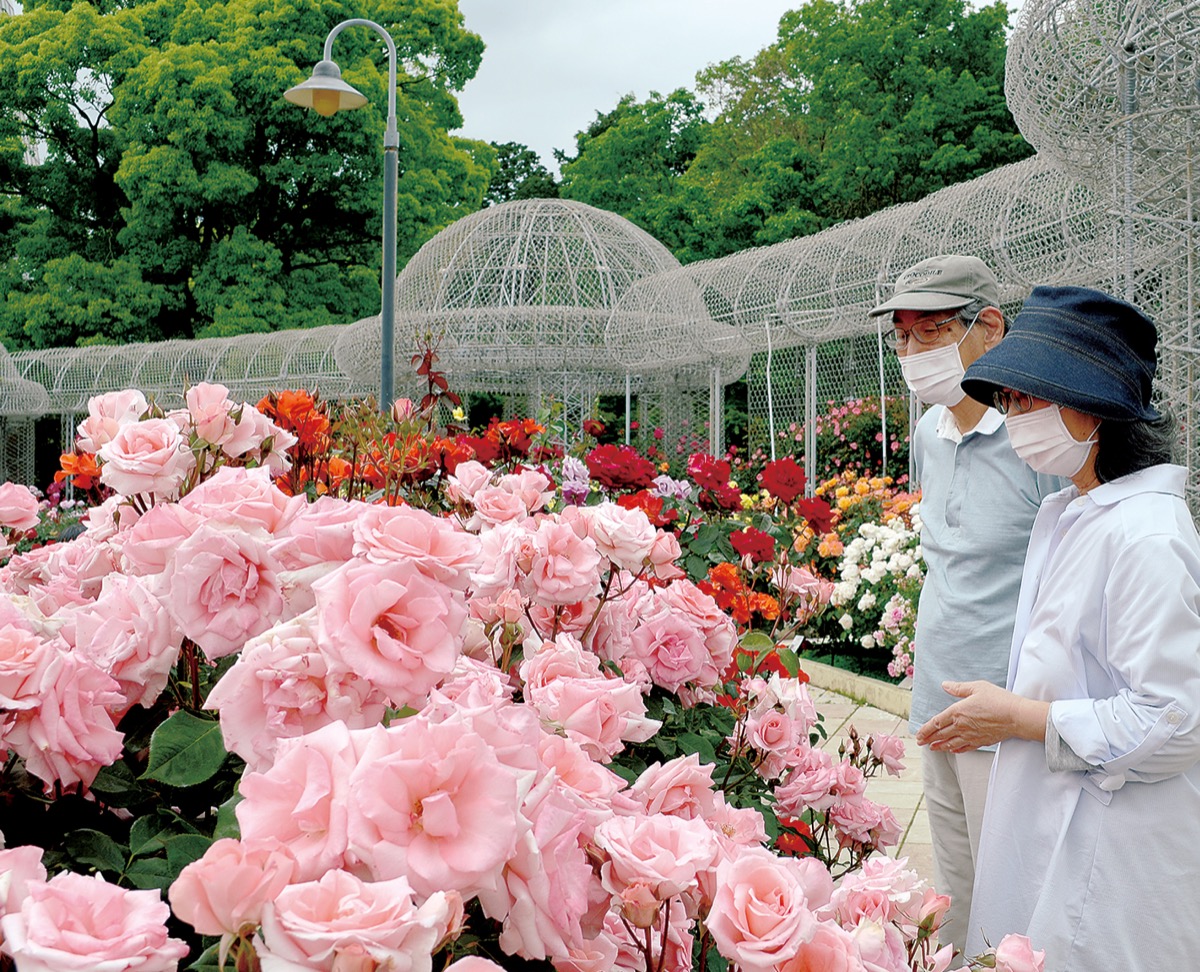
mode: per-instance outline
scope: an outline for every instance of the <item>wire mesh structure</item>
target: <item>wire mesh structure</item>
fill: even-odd
[[[706,421],[709,446],[719,451],[722,386],[746,374],[753,443],[768,450],[803,423],[807,460],[815,462],[814,419],[825,403],[870,394],[903,395],[894,357],[883,353],[867,309],[889,294],[891,280],[912,263],[941,252],[973,252],[995,268],[1005,309],[1011,313],[1035,283],[1075,283],[1111,289],[1146,308],[1159,324],[1162,338],[1158,396],[1180,417],[1185,461],[1194,471],[1200,464],[1200,333],[1194,157],[1200,94],[1200,0],[1027,0],[1008,45],[1007,94],[1014,117],[1039,155],[927,197],[818,234],[682,267],[659,242],[614,214],[563,200],[534,200],[504,204],[461,219],[425,245],[397,278],[397,354],[435,342],[457,390],[498,393],[528,413],[550,397],[565,404],[572,425],[584,417],[597,395],[626,393],[642,419],[662,423],[690,443]],[[74,413],[98,392],[136,384],[166,404],[177,402],[186,381],[220,381],[247,401],[282,385],[318,387],[326,397],[364,396],[375,387],[380,346],[378,317],[347,326],[206,341],[18,353],[1,366],[0,416]],[[1200,510],[1200,492],[1192,479],[1192,508]]]

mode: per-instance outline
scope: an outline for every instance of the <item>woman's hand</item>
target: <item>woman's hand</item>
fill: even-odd
[[[994,744],[1008,738],[1021,738],[1043,742],[1050,703],[1026,698],[1004,690],[987,681],[957,682],[946,681],[941,684],[945,691],[961,699],[922,725],[916,735],[917,743],[935,749],[959,753]]]

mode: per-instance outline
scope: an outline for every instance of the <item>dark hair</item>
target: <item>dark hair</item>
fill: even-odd
[[[1095,462],[1095,471],[1099,480],[1104,483],[1155,465],[1172,462],[1176,442],[1176,423],[1169,411],[1160,407],[1160,416],[1152,420],[1119,421],[1110,419],[1101,421],[1097,434],[1098,449]]]
[[[960,324],[965,328],[970,326],[986,308],[997,306],[975,299],[956,312]],[[1000,312],[1003,324],[1003,333],[1007,334],[1009,327],[1009,320],[1000,307],[995,308]]]

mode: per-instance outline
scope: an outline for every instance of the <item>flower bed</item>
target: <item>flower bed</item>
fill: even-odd
[[[0,572],[0,749],[7,752],[0,787],[9,850],[0,850],[0,964],[24,968],[351,970],[452,968],[464,972],[545,962],[562,970],[806,969],[815,967],[944,970],[952,958],[936,937],[948,900],[881,852],[900,837],[892,812],[866,796],[872,775],[899,772],[903,746],[892,737],[848,738],[834,759],[789,641],[824,618],[834,585],[819,575],[854,505],[804,499],[795,462],[765,469],[760,495],[731,487],[729,464],[694,455],[687,481],[671,480],[619,450],[576,459],[552,448],[535,422],[495,423],[479,435],[437,433],[425,412],[401,402],[388,418],[359,406],[336,410],[300,392],[235,404],[222,386],[196,385],[182,410],[164,415],[134,391],[95,399],[63,473],[91,498],[79,537],[45,545],[45,519],[28,489],[0,486],[0,521],[13,554]]]

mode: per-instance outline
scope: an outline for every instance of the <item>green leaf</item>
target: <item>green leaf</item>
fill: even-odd
[[[176,875],[189,864],[201,858],[212,844],[212,839],[203,835],[193,834],[183,834],[167,839],[166,844],[167,860],[172,871]]]
[[[688,574],[693,581],[702,579],[706,576],[708,568],[708,563],[703,557],[692,554],[687,556],[685,563]]]
[[[187,972],[222,972],[219,956],[219,942],[208,947],[191,965],[187,966]]]
[[[124,849],[106,834],[90,829],[81,829],[73,832],[66,838],[65,847],[71,858],[78,864],[116,875],[121,873],[126,862],[126,855]]]
[[[115,763],[101,768],[91,786],[92,792],[110,807],[126,808],[146,800],[149,795],[138,783],[133,771],[122,759]]]
[[[678,738],[679,745],[685,753],[698,753],[703,763],[716,763],[716,757],[715,749],[709,738],[696,733],[683,733]]]
[[[703,556],[709,553],[721,538],[722,532],[719,527],[714,524],[706,523],[699,528],[694,539],[688,545],[690,552]]]
[[[136,858],[156,854],[165,848],[166,841],[174,832],[168,821],[158,814],[153,814],[136,819],[131,828],[129,840],[130,844],[130,856]]]
[[[757,630],[749,630],[740,640],[741,647],[747,651],[755,653],[768,652],[775,648],[775,642],[767,633]]]
[[[213,835],[214,839],[227,838],[240,838],[240,826],[237,820],[235,811],[237,804],[241,802],[240,793],[236,793],[218,807],[217,820]]]
[[[185,711],[179,711],[156,729],[151,739],[149,765],[141,778],[150,779],[176,787],[188,787],[207,781],[220,769],[227,755],[222,739],[219,725],[216,721],[200,718]]]
[[[152,889],[165,890],[172,884],[176,876],[167,860],[161,857],[144,857],[135,860],[126,868],[123,877],[124,881],[136,888],[142,890]]]
[[[787,648],[782,648],[778,650],[778,658],[790,676],[794,678],[798,676],[800,669],[799,659],[795,652]]]

